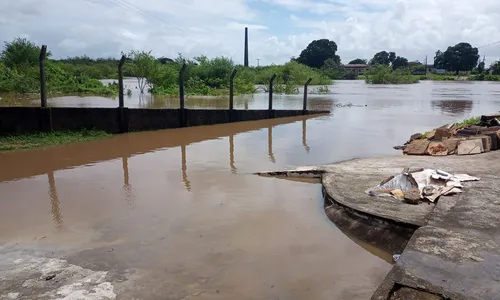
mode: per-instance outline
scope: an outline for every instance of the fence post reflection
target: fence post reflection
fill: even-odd
[[[125,193],[125,198],[128,204],[132,206],[133,202],[132,188],[130,184],[129,177],[128,158],[130,157],[126,156],[122,156],[122,164],[123,172],[124,176],[123,189]]]
[[[191,191],[191,184],[189,180],[188,181],[187,171],[186,152],[186,147],[187,146],[183,145],[181,147],[181,168],[183,181],[187,191]]]
[[[276,163],[276,160],[273,153],[272,138],[272,126],[271,126],[269,127],[268,128],[268,155],[272,163]]]
[[[231,172],[234,174],[238,173],[237,172],[237,168],[235,167],[234,154],[234,135],[229,135],[229,155]]]
[[[62,214],[60,210],[60,203],[58,197],[55,181],[54,173],[55,172],[51,171],[47,173],[48,177],[49,185],[49,195],[51,203],[51,212],[53,217],[54,225],[57,229],[61,227],[63,223],[63,219]]]
[[[302,120],[302,142],[303,146],[307,153],[311,152],[310,151],[310,147],[307,144],[307,138],[306,133],[307,135],[307,129],[306,124],[307,120],[303,119],[305,120]]]

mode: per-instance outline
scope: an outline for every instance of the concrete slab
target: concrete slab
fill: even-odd
[[[479,154],[483,152],[482,145],[482,141],[472,140],[466,140],[460,142],[457,148],[457,154],[460,155],[468,155]]]
[[[439,295],[446,299],[499,299],[500,293],[500,270],[497,266],[500,262],[500,247],[496,242],[471,235],[466,235],[440,228],[427,226],[417,230],[404,251],[396,265],[373,296],[373,300],[384,300],[388,298],[394,285],[403,285]]]
[[[500,226],[500,185],[498,185],[498,171],[500,167],[500,150],[478,155],[463,156],[451,155],[443,157],[419,156],[401,156],[355,160],[308,169],[317,172],[321,169],[326,214],[338,226],[357,237],[393,253],[402,253],[397,263],[371,298],[377,300],[397,299],[404,296],[408,299],[468,299],[500,299]],[[452,196],[441,197],[436,205],[407,205],[393,199],[367,196],[363,191],[376,185],[387,176],[400,173],[404,167],[415,168],[434,168],[453,173],[466,173],[472,176],[479,177],[480,181],[464,183],[463,193]],[[300,176],[299,172],[293,175]]]
[[[379,184],[381,180],[390,175],[395,175],[401,172],[402,168],[378,168],[373,166],[369,169],[365,168],[361,169],[351,168],[355,162],[350,162],[342,164],[338,164],[335,171],[325,173],[322,178],[322,183],[331,199],[341,205],[346,206],[359,212],[367,214],[371,216],[411,225],[422,226],[426,224],[430,214],[434,208],[434,204],[422,204],[409,207],[409,205],[400,200],[397,200],[391,197],[377,197],[368,195],[364,191]]]
[[[427,140],[414,140],[404,149],[404,153],[410,155],[423,155],[425,154],[430,142]]]

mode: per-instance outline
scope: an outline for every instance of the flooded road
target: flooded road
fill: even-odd
[[[127,134],[103,140],[44,149],[0,154],[0,245],[11,247],[22,245],[61,254],[71,263],[93,270],[107,270],[119,299],[368,299],[390,269],[390,255],[351,239],[329,222],[324,213],[320,185],[257,177],[252,172],[340,161],[352,158],[399,154],[391,147],[405,142],[410,134],[471,116],[498,111],[500,104],[500,84],[484,83],[425,82],[407,86],[367,86],[361,81],[338,81],[329,95],[311,95],[309,109],[332,109],[331,115],[315,118],[293,118]],[[268,107],[266,94],[236,99],[238,109]],[[275,108],[301,108],[301,95],[276,97]],[[194,99],[187,105],[194,108],[224,107],[227,99]],[[87,99],[64,98],[61,103],[74,106],[88,105]],[[178,100],[158,101],[147,107],[176,107]],[[91,98],[89,103],[113,106],[118,102],[111,99]],[[138,98],[130,98],[126,105],[140,107]],[[361,107],[339,107],[350,102]],[[60,105],[57,99],[51,99],[49,105]]]

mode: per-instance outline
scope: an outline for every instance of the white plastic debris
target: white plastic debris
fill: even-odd
[[[391,191],[396,189],[401,190],[404,192],[409,190],[412,188],[418,188],[423,199],[433,202],[440,196],[461,193],[463,188],[462,182],[471,181],[477,181],[481,179],[466,174],[452,174],[442,170],[434,169],[422,169],[412,172],[408,172],[406,168],[401,174],[396,175],[391,179],[386,182],[368,190],[364,191],[370,195],[387,196],[395,197]]]

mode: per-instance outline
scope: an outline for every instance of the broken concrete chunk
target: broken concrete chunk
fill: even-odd
[[[465,128],[457,130],[456,135],[459,136],[473,136],[478,134],[480,132],[476,129],[470,128]]]
[[[410,138],[410,142],[416,140],[422,139],[423,137],[424,136],[420,133],[417,133],[413,134]]]
[[[427,154],[434,156],[446,156],[448,153],[448,148],[441,142],[430,142],[430,143],[426,151]]]
[[[500,140],[498,136],[496,131],[484,131],[483,134],[490,137],[491,139],[491,150],[494,151],[499,149],[500,145]]]
[[[435,131],[434,138],[432,139],[437,140],[441,140],[444,138],[448,138],[452,136],[452,132],[449,129],[445,128],[437,128]]]
[[[477,140],[466,140],[460,142],[457,148],[457,154],[460,155],[467,155],[478,154],[482,153],[482,141],[480,141],[477,144]]]
[[[483,149],[483,152],[488,152],[491,150],[492,146],[492,144],[491,137],[486,135],[479,135],[477,136],[472,136],[468,138],[471,140],[481,140]]]
[[[448,150],[448,155],[456,154],[456,152],[458,145],[460,141],[465,140],[465,138],[447,138],[449,139],[444,139],[442,142],[446,147]]]
[[[426,138],[429,140],[433,140],[435,136],[436,132],[436,129],[435,129],[429,133]]]
[[[405,148],[404,153],[410,155],[422,155],[426,154],[426,151],[430,143],[428,140],[414,140]]]

